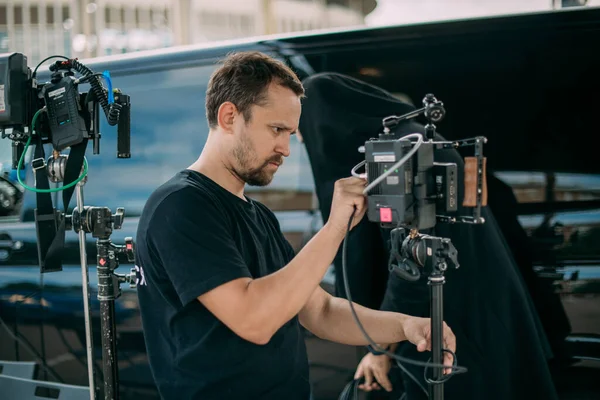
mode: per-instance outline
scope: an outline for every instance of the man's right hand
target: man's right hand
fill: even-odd
[[[333,197],[330,216],[327,224],[342,234],[346,233],[350,217],[354,215],[351,229],[359,223],[364,216],[367,209],[366,196],[363,192],[367,183],[365,179],[353,177],[341,179],[335,182]]]

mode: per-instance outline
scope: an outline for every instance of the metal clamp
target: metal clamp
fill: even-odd
[[[45,159],[40,157],[31,161],[32,169],[35,171],[46,168],[46,163]]]

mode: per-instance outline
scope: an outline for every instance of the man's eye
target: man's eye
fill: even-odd
[[[282,131],[282,128],[278,127],[272,127],[273,131],[278,134]]]

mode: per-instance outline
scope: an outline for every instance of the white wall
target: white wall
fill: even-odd
[[[471,17],[492,15],[541,11],[551,10],[552,0],[378,0],[378,5],[374,11],[366,17],[366,24],[371,25],[397,24]],[[600,6],[600,0],[589,0],[587,6]]]

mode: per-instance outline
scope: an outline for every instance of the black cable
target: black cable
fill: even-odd
[[[365,337],[373,349],[394,358],[399,367],[422,389],[426,396],[430,397],[427,391],[416,378],[414,375],[413,375],[401,365],[399,361],[403,359],[403,358],[377,346],[367,333],[364,328],[357,315],[351,297],[349,284],[347,276],[347,239],[353,222],[354,214],[350,218],[347,228],[347,232],[344,238],[342,256],[342,268],[345,290],[347,298],[349,302],[354,319],[362,333]],[[429,364],[423,363],[425,367]]]
[[[40,326],[41,330],[42,340],[41,346],[42,356],[35,350],[33,346],[18,330],[18,306],[31,298],[35,298],[39,293],[40,299],[40,307],[42,304],[42,291],[38,289],[32,292],[15,303],[15,311],[16,315],[15,320],[14,332],[12,332],[6,323],[0,318],[0,324],[2,324],[9,334],[16,342],[16,359],[19,360],[18,352],[19,348],[18,344],[20,344],[24,347],[42,364],[45,376],[45,380],[47,380],[48,372],[50,369],[52,377],[62,383],[65,381],[61,378],[47,365],[46,360],[43,330],[43,321]],[[43,285],[43,281],[41,277],[40,289]]]
[[[65,56],[59,55],[54,55],[46,58],[39,62],[37,66],[35,68],[32,74],[32,78],[35,78],[36,76],[37,70],[44,62],[53,58],[61,58],[67,60],[69,60],[69,58]]]
[[[363,383],[364,383],[364,378],[358,378],[360,379],[355,379],[349,382],[348,383],[344,388],[339,397],[338,400],[344,400],[357,399],[358,397],[358,386]]]
[[[65,347],[67,348],[68,352],[72,354],[75,359],[76,360],[85,368],[87,369],[87,365],[85,361],[80,358],[77,354],[76,350],[69,344],[62,331],[62,329],[57,327],[56,331]],[[101,373],[100,369],[94,363],[93,365],[95,374],[96,373]],[[102,380],[102,376],[100,375],[101,376],[101,380]]]
[[[100,77],[104,77],[106,76],[102,73],[92,73],[94,74],[83,76],[83,77],[79,79],[79,84],[89,83],[88,81],[97,76]]]
[[[424,380],[430,384],[437,384],[444,383],[450,379],[452,375],[453,374],[447,375],[439,380],[435,380],[427,378],[427,371],[429,367],[430,366],[426,366],[424,370]],[[453,366],[456,366],[456,356],[451,350],[447,349],[443,349],[443,352],[447,352],[451,354],[453,357]]]
[[[45,317],[45,312],[43,304],[43,293],[44,283],[43,278],[44,274],[42,272],[40,275],[40,286],[39,301],[40,313],[41,315],[39,329],[40,327],[41,343],[41,353],[43,360],[46,360],[45,339],[45,333],[44,326],[45,320],[44,315]],[[44,380],[48,380],[47,370],[44,370]]]
[[[399,368],[415,382],[424,393],[428,396],[428,392],[412,373],[397,360],[395,360]]]
[[[342,269],[346,294],[351,310],[354,319],[359,328],[373,350],[386,355],[391,358],[395,359],[397,362],[402,362],[413,365],[418,366],[450,369],[454,371],[447,375],[444,381],[436,382],[439,383],[444,382],[449,379],[454,375],[466,372],[467,368],[456,365],[456,355],[451,352],[453,356],[453,364],[450,368],[442,364],[436,364],[428,362],[422,362],[399,356],[382,348],[375,343],[368,334],[359,319],[352,302],[346,268],[347,262],[347,239],[352,226],[354,215],[353,213],[350,218],[348,223],[346,236],[344,237],[342,256]],[[415,377],[410,374],[409,375],[422,389],[423,388]],[[450,351],[446,349],[442,349],[445,351]],[[429,398],[429,394],[426,391],[426,393]]]
[[[91,76],[90,81],[91,88],[102,108],[106,116],[108,124],[112,127],[118,123],[122,106],[116,103],[108,103],[108,98],[106,90],[102,86],[100,81],[93,71],[83,64],[76,60],[72,60],[72,64],[74,69],[81,74],[85,76]]]
[[[65,381],[53,371],[53,369],[47,365],[45,359],[44,360],[27,341],[18,334],[18,336],[14,334],[6,324],[0,316],[0,323],[10,336],[14,340],[20,344],[33,355],[45,370],[56,380],[61,383],[65,383]]]

